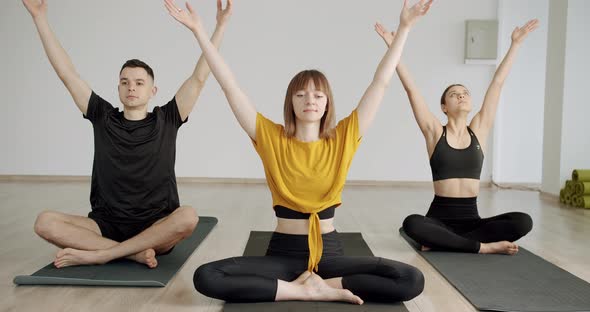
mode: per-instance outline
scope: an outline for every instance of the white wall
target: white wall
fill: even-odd
[[[566,179],[571,179],[572,169],[590,168],[590,104],[588,98],[588,73],[590,73],[590,63],[587,59],[590,55],[590,42],[588,33],[590,32],[590,7],[587,1],[579,0],[568,0],[568,11],[565,59],[565,67],[563,101],[562,132],[561,137],[562,147],[560,178],[560,184],[563,188]]]
[[[568,1],[550,1],[548,23],[549,27],[547,51],[547,67],[545,98],[544,135],[542,181],[541,190],[545,192],[555,194],[559,192],[559,188],[561,156],[561,143],[564,80],[565,64],[567,9]]]
[[[327,74],[335,93],[338,118],[344,117],[354,108],[368,84],[386,47],[373,30],[373,23],[378,19],[390,28],[396,26],[402,1],[378,0],[368,2],[327,0],[267,1],[236,1],[234,14],[221,50],[244,89],[260,111],[277,122],[282,122],[282,105],[286,86],[293,75],[304,68],[318,68]],[[0,174],[90,175],[92,166],[93,145],[91,124],[83,119],[47,61],[30,17],[19,1],[7,1],[0,12],[1,72],[3,102],[0,117]],[[119,105],[116,91],[117,75],[122,63],[129,58],[141,58],[153,66],[160,91],[151,104],[160,105],[167,101],[191,72],[200,52],[193,36],[169,17],[160,1],[117,1],[111,0],[87,2],[61,0],[49,2],[49,21],[82,76],[96,91],[115,105]],[[433,111],[444,121],[438,102],[442,91],[449,83],[462,82],[472,90],[474,103],[481,103],[493,71],[491,66],[463,65],[464,21],[468,19],[497,19],[497,1],[448,0],[436,2],[429,14],[415,26],[410,35],[403,58]],[[177,143],[177,176],[263,178],[262,166],[247,137],[238,126],[215,80],[210,79],[186,125],[181,128]],[[424,140],[414,122],[406,96],[395,76],[379,114],[361,146],[351,169],[349,179],[361,180],[426,181],[431,180]],[[193,2],[211,31],[214,21],[215,1]],[[490,180],[493,151],[490,144],[481,180]]]
[[[529,20],[535,18],[540,19],[540,27],[527,37],[519,52],[503,88],[494,129],[494,145],[493,180],[500,183],[541,183],[543,151],[544,90],[546,65],[548,20],[548,0],[523,0],[519,1],[499,0],[499,57],[498,64],[507,52],[511,44],[511,34],[516,26],[521,26]]]
[[[550,16],[551,30],[549,38],[547,67],[550,74],[547,78],[545,130],[542,191],[558,195],[560,189],[564,186],[566,180],[571,178],[572,169],[590,168],[590,124],[587,119],[590,114],[590,107],[587,102],[588,94],[587,74],[590,70],[590,63],[587,58],[590,53],[590,45],[587,34],[590,30],[590,22],[586,19],[590,14],[590,9],[583,1],[577,0],[550,3]]]

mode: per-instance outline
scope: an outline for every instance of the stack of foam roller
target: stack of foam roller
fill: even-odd
[[[577,207],[586,208],[590,208],[590,169],[582,170],[578,169],[573,171],[572,176],[572,180],[567,180],[564,188],[560,190],[560,202],[569,205]]]

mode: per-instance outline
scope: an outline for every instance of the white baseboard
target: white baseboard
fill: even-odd
[[[73,176],[51,175],[0,175],[0,182],[31,182],[35,183],[50,182],[59,182],[63,183],[72,182],[90,182],[90,176]],[[190,183],[225,184],[266,184],[266,180],[261,178],[223,178],[201,177],[178,177],[177,180],[178,184]],[[346,183],[347,186],[372,186],[395,187],[432,187],[432,181],[390,181],[368,180],[348,180]],[[489,181],[480,183],[480,187],[491,187],[492,183]]]

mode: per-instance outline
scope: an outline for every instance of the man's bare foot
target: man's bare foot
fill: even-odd
[[[129,256],[126,258],[146,265],[150,268],[155,268],[158,264],[158,262],[155,256],[156,256],[155,250],[150,248],[144,251],[138,253],[134,255]]]
[[[484,254],[502,254],[513,255],[518,252],[518,246],[514,243],[507,241],[498,241],[500,242],[486,243],[480,243],[480,248],[479,253]]]
[[[359,297],[355,295],[350,291],[346,289],[339,289],[331,287],[324,281],[321,277],[314,273],[310,273],[308,277],[304,280],[302,285],[307,293],[307,301],[340,301],[347,302],[360,305],[363,304],[363,300]]]
[[[54,264],[57,268],[80,265],[97,265],[109,262],[110,260],[104,250],[89,251],[70,248],[66,248],[58,251]],[[154,268],[158,265],[155,255],[155,251],[152,249],[148,249],[126,258],[146,265],[150,268]]]
[[[71,266],[82,265],[86,265],[103,264],[107,262],[101,255],[100,251],[91,251],[81,250],[70,248],[66,248],[58,251],[58,252],[54,261],[55,268],[61,268]]]
[[[421,251],[427,251],[431,250],[431,248],[426,246],[421,246]]]

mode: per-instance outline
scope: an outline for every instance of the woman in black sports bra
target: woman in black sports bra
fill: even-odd
[[[471,96],[467,88],[460,84],[453,84],[445,89],[441,98],[441,108],[448,118],[448,123],[444,127],[429,109],[404,65],[400,63],[396,69],[402,83],[406,91],[416,120],[425,138],[433,177],[435,196],[426,215],[410,215],[403,221],[403,228],[407,235],[422,245],[422,250],[441,250],[477,253],[489,253],[514,254],[518,252],[518,247],[514,242],[528,233],[532,228],[532,220],[528,214],[517,212],[506,213],[489,218],[480,218],[477,208],[477,196],[479,192],[479,181],[487,139],[495,117],[501,90],[519,48],[528,34],[538,27],[538,20],[534,19],[513,30],[511,46],[498,68],[486,93],[482,107],[468,124],[467,117],[472,109]],[[389,46],[396,33],[389,32],[377,22],[375,29]]]

